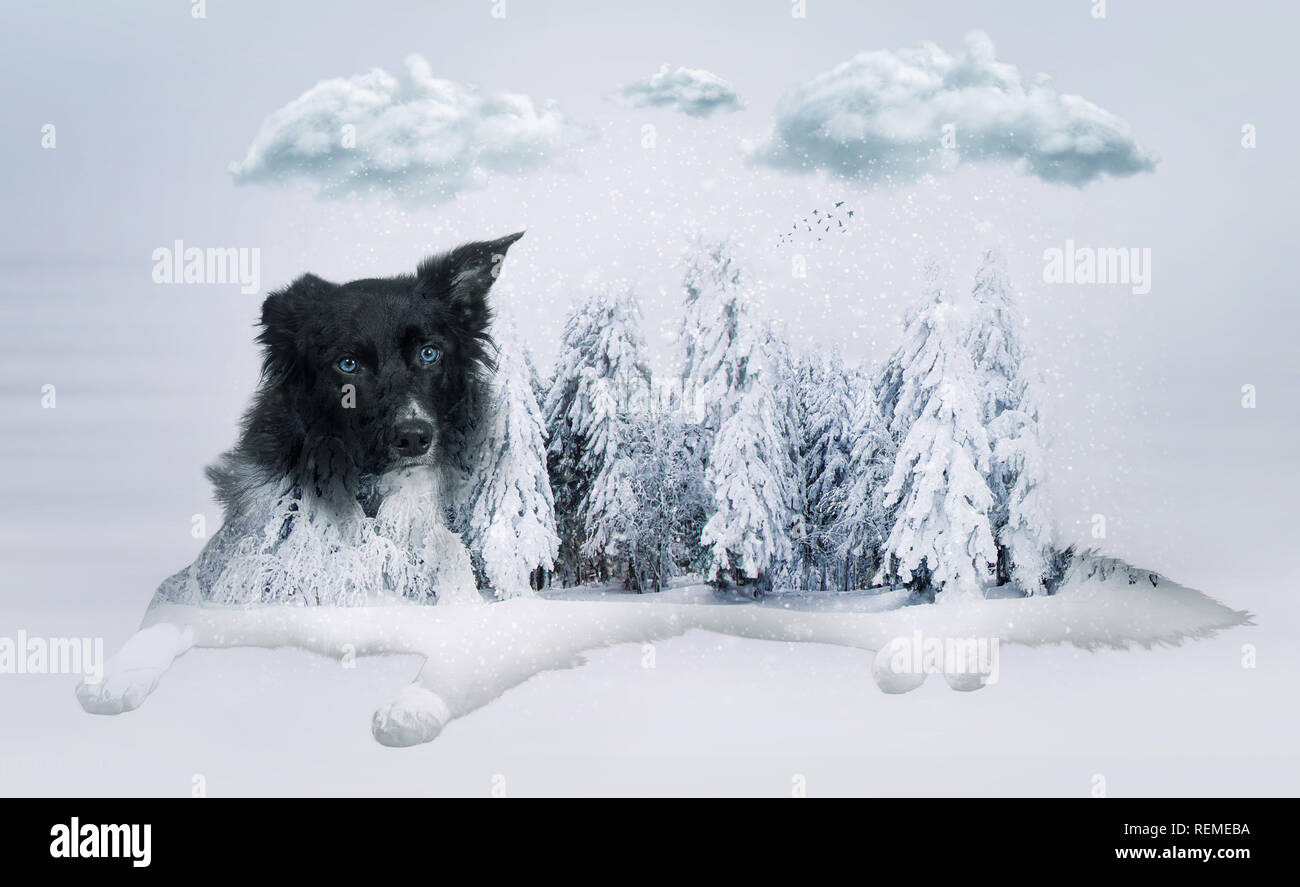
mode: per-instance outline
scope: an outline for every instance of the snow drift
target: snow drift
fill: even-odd
[[[173,660],[193,647],[296,647],[331,657],[417,652],[427,658],[414,682],[374,713],[372,732],[379,743],[403,747],[434,739],[451,720],[471,713],[536,674],[581,665],[582,652],[621,643],[647,643],[696,629],[761,640],[831,644],[880,652],[896,639],[920,631],[931,637],[995,638],[1004,643],[1032,645],[1070,643],[1084,648],[1167,645],[1251,622],[1249,614],[1227,608],[1206,595],[1109,558],[1078,557],[1057,595],[902,607],[901,596],[893,596],[894,610],[872,612],[880,596],[866,599],[865,611],[843,610],[841,595],[820,596],[841,606],[831,610],[795,605],[780,594],[758,604],[710,603],[664,603],[632,594],[615,602],[518,598],[482,606],[419,606],[407,599],[374,606],[202,606],[156,598],[136,635],[107,663],[102,681],[78,686],[79,701],[88,713],[117,714],[142,705]],[[960,676],[945,675],[956,689],[976,689]],[[919,674],[900,689],[912,689],[925,679]],[[863,680],[873,671],[864,661]]]

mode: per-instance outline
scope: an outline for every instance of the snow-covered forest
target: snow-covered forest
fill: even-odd
[[[540,376],[517,333],[503,326],[497,400],[503,415],[490,432],[488,463],[499,469],[491,489],[478,489],[468,529],[485,551],[479,572],[500,596],[514,596],[549,584],[620,583],[632,591],[657,591],[674,577],[696,574],[720,587],[856,590],[877,586],[910,589],[919,601],[990,593],[1032,595],[1052,592],[1070,556],[1055,545],[1046,484],[1037,392],[1006,261],[997,249],[986,249],[972,282],[958,286],[937,263],[926,268],[924,293],[907,314],[900,347],[878,368],[849,365],[835,351],[793,347],[758,308],[755,285],[729,241],[696,243],[686,259],[675,371],[656,377],[648,360],[637,293],[626,286],[598,289],[567,317],[560,354],[550,379]]]

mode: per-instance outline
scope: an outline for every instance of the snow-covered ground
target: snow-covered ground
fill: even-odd
[[[430,745],[390,750],[373,742],[371,713],[417,675],[421,656],[361,657],[348,669],[339,660],[292,649],[196,649],[179,658],[141,709],[113,718],[82,713],[69,676],[5,676],[0,682],[4,721],[0,792],[7,794],[189,794],[198,775],[210,794],[488,794],[504,785],[507,794],[789,794],[798,775],[812,794],[1088,794],[1101,773],[1111,795],[1287,794],[1297,791],[1294,744],[1289,740],[1294,673],[1276,666],[1242,669],[1242,644],[1251,642],[1279,657],[1287,639],[1267,623],[1172,647],[1088,652],[1073,646],[1002,646],[999,682],[976,693],[956,693],[936,678],[906,696],[885,695],[872,682],[870,652],[828,644],[754,640],[694,629],[652,644],[628,643],[588,652],[577,669],[542,672],[449,727]],[[134,629],[133,616],[83,600],[73,612],[57,612],[34,595],[16,615],[31,634],[104,633],[111,651]],[[113,558],[95,565],[79,560],[54,570],[58,579],[112,572]],[[587,601],[575,606],[613,608],[673,605]],[[787,615],[779,606],[738,604],[730,609]],[[564,601],[521,601],[499,606],[570,607]],[[689,598],[696,589],[668,593]]]
[[[2,791],[15,794],[187,794],[198,777],[209,794],[488,794],[787,794],[798,784],[815,794],[1088,794],[1100,773],[1112,795],[1287,793],[1294,752],[1281,729],[1290,711],[1258,701],[1289,698],[1291,688],[1268,682],[1278,671],[1241,668],[1242,643],[1260,630],[1231,626],[1218,636],[1173,646],[1160,642],[1240,622],[1242,616],[1173,583],[1130,583],[1124,573],[1069,583],[1056,598],[908,607],[897,592],[842,595],[774,594],[760,603],[716,597],[706,586],[688,585],[644,597],[601,587],[552,592],[544,599],[454,607],[204,609],[162,606],[147,621],[188,626],[199,646],[294,644],[326,656],[289,649],[194,649],[177,660],[141,709],[114,718],[82,714],[67,676],[7,677],[0,685],[8,713]],[[911,631],[1002,637],[998,681],[977,694],[955,693],[937,676],[906,696],[885,695],[871,679],[872,651]],[[459,715],[432,744],[407,750],[384,749],[371,739],[371,712],[385,699],[407,704],[423,655],[359,656],[348,668],[338,654],[345,642],[362,654],[379,649],[429,650],[428,681]],[[36,608],[25,622],[31,635],[54,634],[55,619]],[[1252,754],[1229,768],[1215,760],[1245,742]],[[1156,649],[1084,651],[1125,638]],[[110,618],[90,608],[77,622]]]
[[[573,668],[591,650],[628,643],[644,644],[647,667],[654,667],[653,643],[697,629],[756,640],[842,645],[874,652],[872,679],[888,693],[915,691],[929,674],[939,674],[956,688],[973,691],[1001,680],[997,644],[1071,644],[1088,649],[1179,643],[1251,623],[1247,613],[1232,610],[1195,591],[1112,560],[1085,557],[1072,566],[1056,596],[990,600],[941,597],[939,604],[905,607],[898,593],[847,596],[780,593],[748,607],[740,594],[708,599],[702,586],[678,588],[670,598],[624,595],[625,606],[609,606],[617,597],[607,589],[552,593],[549,600],[517,599],[491,604],[451,599],[430,607],[399,598],[358,607],[329,604],[236,606],[155,598],[140,630],[111,658],[85,667],[91,675],[76,691],[84,709],[93,714],[120,714],[142,706],[176,658],[196,647],[298,647],[355,665],[356,656],[416,653],[426,658],[416,681],[375,713],[371,732],[384,745],[407,746],[434,740],[448,724],[497,701],[509,689],[545,671]]]

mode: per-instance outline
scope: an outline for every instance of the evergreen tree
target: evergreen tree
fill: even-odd
[[[973,360],[982,419],[988,429],[992,456],[988,479],[994,503],[990,513],[997,546],[997,575],[999,582],[1011,582],[1027,595],[1044,591],[1054,558],[1052,523],[1045,491],[1045,466],[1040,438],[1039,416],[1027,370],[1027,354],[1019,333],[1024,324],[1016,306],[1005,259],[997,249],[986,249],[976,274],[972,291],[974,311],[966,341]]]
[[[523,356],[526,364],[530,385],[533,391],[535,399],[540,408],[544,409],[550,388],[550,381],[542,376],[537,367],[535,359],[531,349],[524,343],[523,348]]]
[[[848,578],[843,533],[845,526],[842,515],[846,499],[843,487],[850,478],[850,467],[854,402],[850,378],[838,354],[834,353],[828,361],[819,354],[809,355],[800,360],[797,372],[797,411],[800,433],[803,492],[803,534],[796,541],[797,572],[800,586],[809,589],[845,588]]]
[[[492,420],[483,442],[483,468],[475,474],[470,494],[466,530],[472,550],[481,551],[481,571],[499,599],[530,593],[530,586],[539,585],[538,577],[553,568],[558,546],[552,492],[547,473],[544,429],[524,348],[512,321],[499,318],[493,331],[498,345],[498,368],[493,386]]]
[[[705,429],[715,431],[705,472],[713,495],[714,512],[702,530],[701,543],[710,551],[705,574],[711,582],[768,585],[792,562],[790,533],[797,520],[797,479],[790,451],[798,442],[793,426],[789,388],[779,373],[785,356],[779,339],[754,317],[745,281],[729,243],[705,244],[690,258],[684,283],[686,320],[682,331],[684,387],[701,403]]]
[[[697,417],[710,433],[716,433],[731,405],[725,398],[733,388],[740,369],[734,364],[729,345],[739,336],[736,306],[749,303],[748,284],[734,255],[735,247],[728,239],[714,242],[696,242],[687,260],[683,283],[684,296],[683,315],[678,337],[681,354],[681,376],[683,399],[686,406],[697,410]]]
[[[850,394],[852,405],[848,434],[849,446],[845,482],[839,486],[836,507],[839,523],[837,536],[846,565],[848,587],[860,587],[869,583],[880,565],[881,551],[890,527],[884,492],[893,470],[897,446],[876,399],[876,391],[871,379],[860,373],[850,377]]]
[[[922,308],[911,315],[897,359],[899,386],[890,429],[900,440],[892,474],[884,490],[884,506],[891,511],[891,529],[883,547],[878,579],[892,580],[945,597],[979,595],[990,582],[997,556],[989,519],[992,498],[986,478],[991,459],[988,438],[977,403],[973,363],[965,341],[965,326],[936,269],[927,269],[927,294]]]
[[[1058,553],[1053,539],[1051,509],[1046,491],[1044,457],[1039,435],[1037,413],[1022,408],[1015,410],[1005,410],[990,426],[990,433],[995,439],[993,454],[994,477],[1005,497],[999,510],[996,532],[1000,565],[1004,565],[1009,580],[1025,594],[1036,594],[1050,591]]]
[[[555,490],[561,542],[560,557],[565,580],[572,582],[609,578],[626,527],[627,465],[619,449],[628,415],[647,406],[650,395],[650,371],[644,357],[644,344],[635,296],[628,290],[600,290],[570,315],[566,325],[563,347],[547,403],[548,465]]]
[[[1026,354],[1019,333],[1023,321],[1015,303],[1005,258],[998,249],[990,248],[985,250],[975,276],[972,291],[974,309],[966,340],[977,376],[979,404],[986,421],[991,421],[1007,409],[1019,409],[1025,385],[1022,373]]]
[[[701,434],[699,426],[686,420],[680,413],[665,413],[655,408],[632,417],[626,426],[628,459],[633,468],[628,475],[631,512],[627,540],[630,587],[638,591],[659,591],[670,577],[703,568],[700,538],[712,501],[704,474],[700,450]]]

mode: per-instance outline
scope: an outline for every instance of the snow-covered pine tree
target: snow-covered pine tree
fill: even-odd
[[[804,355],[799,362],[796,375],[798,388],[796,407],[800,431],[802,478],[803,532],[795,541],[797,578],[801,587],[808,589],[844,589],[848,580],[841,513],[846,500],[843,487],[850,478],[849,469],[852,442],[851,425],[854,406],[849,374],[837,351],[828,358],[819,353]]]
[[[529,375],[530,385],[540,409],[544,408],[550,388],[549,379],[544,378],[538,369],[532,350],[525,343],[523,353]]]
[[[725,393],[731,386],[737,369],[728,362],[727,346],[736,336],[736,317],[731,313],[738,300],[747,301],[741,267],[734,254],[736,247],[730,240],[695,241],[688,255],[683,282],[683,315],[678,335],[678,345],[681,357],[681,381],[683,404],[698,410],[698,419],[711,434],[716,432],[729,405],[725,403]]]
[[[878,369],[872,378],[873,400],[886,429],[892,429],[894,416],[903,382],[901,359],[902,355],[901,350],[896,350]],[[903,326],[906,330],[913,322],[917,314],[926,307],[925,301],[911,305],[904,313]],[[895,435],[895,444],[899,441]]]
[[[997,556],[989,518],[992,499],[986,478],[990,462],[988,437],[976,399],[977,384],[965,337],[966,328],[957,306],[950,300],[941,271],[932,265],[927,270],[924,307],[911,314],[896,361],[900,382],[890,430],[901,439],[892,474],[884,492],[884,506],[891,510],[892,527],[882,549],[883,562],[876,578],[905,584],[945,599],[981,595],[992,579]]]
[[[562,349],[547,404],[548,454],[561,534],[561,556],[567,582],[607,579],[627,522],[627,465],[619,446],[627,433],[623,426],[631,412],[647,408],[651,381],[635,294],[629,288],[599,290],[568,317]]]
[[[712,504],[699,453],[702,429],[678,412],[665,412],[656,407],[632,416],[625,426],[628,436],[624,447],[633,470],[628,473],[631,519],[626,532],[630,587],[638,591],[659,591],[670,577],[702,568],[701,532]]]
[[[791,543],[791,557],[780,565],[780,571],[771,571],[771,578],[790,587],[802,587],[796,571],[795,546],[803,545],[809,531],[804,517],[807,510],[805,502],[803,435],[800,413],[800,397],[798,360],[782,328],[768,321],[765,325],[764,350],[769,356],[774,369],[772,391],[776,412],[778,439],[785,441],[787,505],[789,516],[787,530]]]
[[[543,421],[544,445],[546,441],[544,421],[545,417],[544,409],[550,388],[550,379],[539,371],[533,352],[524,342],[523,351],[529,374],[530,384]],[[532,586],[536,589],[540,589],[546,586],[550,579],[554,568],[554,563],[551,569],[543,569],[539,567],[534,576]],[[546,463],[549,483],[549,455]],[[553,560],[558,559],[558,552]],[[556,529],[558,539],[558,525]]]
[[[579,513],[585,533],[579,551],[598,579],[626,578],[627,553],[626,549],[627,531],[632,522],[635,504],[631,484],[635,466],[627,449],[631,417],[628,411],[619,409],[614,383],[589,369],[584,380],[586,404],[579,429],[585,444],[580,465],[584,475],[591,479],[587,494],[579,504]]]
[[[884,491],[893,471],[897,445],[877,402],[875,383],[866,373],[857,372],[849,376],[849,392],[851,407],[848,431],[848,464],[844,473],[845,482],[835,489],[835,507],[838,519],[837,536],[846,566],[848,587],[855,588],[869,584],[880,565],[882,546],[890,529]]]
[[[562,368],[554,376],[545,404],[547,452],[547,471],[554,497],[556,523],[559,546],[556,562],[556,578],[564,585],[575,585],[583,581],[581,558],[581,544],[585,535],[580,518],[580,504],[586,496],[591,480],[585,476],[581,462],[583,441],[568,418],[569,409],[576,395],[576,379],[563,375]]]
[[[1038,415],[1030,403],[1024,403],[1020,409],[1003,411],[989,426],[990,435],[994,438],[992,474],[1004,497],[996,511],[997,518],[996,537],[1000,559],[1008,578],[1023,594],[1051,593],[1059,553],[1054,540],[1052,513],[1044,479],[1046,474],[1043,448],[1040,441]]]
[[[544,407],[547,431],[548,472],[555,499],[557,528],[560,541],[557,572],[563,584],[573,585],[594,577],[584,574],[581,551],[586,532],[581,517],[581,506],[589,493],[591,478],[587,473],[586,444],[581,431],[584,405],[580,402],[584,372],[588,370],[597,335],[598,305],[604,293],[598,293],[588,298],[573,309],[566,319],[561,348]]]
[[[819,352],[802,352],[795,357],[792,372],[794,423],[798,431],[798,451],[800,471],[797,479],[803,505],[800,532],[792,536],[792,557],[787,579],[792,588],[809,589],[814,585],[817,572],[817,554],[813,537],[809,530],[813,524],[808,513],[812,501],[808,494],[812,434],[810,430],[810,405],[824,369],[823,355]]]
[[[714,495],[714,512],[702,531],[701,542],[711,550],[706,574],[711,581],[723,584],[755,584],[765,589],[792,558],[790,527],[797,516],[791,505],[791,469],[780,429],[783,423],[773,391],[759,369],[746,383],[735,411],[723,421],[715,440],[707,473]]]
[[[581,505],[586,534],[582,554],[594,564],[603,564],[605,573],[626,572],[628,556],[626,541],[634,522],[636,508],[631,481],[636,466],[622,447],[629,437],[628,425],[634,413],[650,407],[652,376],[647,362],[638,301],[630,288],[608,292],[601,315],[592,362],[579,387],[580,398],[586,398],[587,404],[579,430],[588,446],[584,454],[587,471],[592,480],[586,501]]]
[[[1020,339],[1020,328],[1023,322],[1015,303],[1005,258],[997,248],[986,248],[975,274],[972,292],[974,308],[966,340],[972,359],[979,388],[977,394],[982,412],[988,421],[994,419],[1004,410],[1018,408],[1024,388],[1022,369],[1025,358],[1025,350]]]
[[[730,244],[724,242],[701,245],[689,260],[684,281],[686,318],[682,331],[684,389],[702,406],[704,428],[715,431],[706,471],[714,502],[713,513],[702,531],[701,542],[710,552],[705,574],[712,583],[769,585],[792,561],[790,531],[798,519],[798,481],[791,454],[798,441],[792,423],[790,388],[779,372],[785,360],[780,339],[754,317],[746,284]]]
[[[552,494],[547,471],[544,427],[526,354],[513,322],[507,317],[498,317],[492,332],[497,343],[497,370],[492,390],[492,421],[483,442],[484,463],[476,473],[470,490],[466,534],[472,550],[481,552],[481,570],[498,599],[529,594],[538,577],[553,568],[558,547]]]
[[[998,552],[997,581],[1010,582],[1027,595],[1045,591],[1055,554],[1052,520],[1045,490],[1045,465],[1040,435],[1039,415],[1028,369],[1026,349],[1021,339],[1022,318],[1016,305],[1005,258],[997,248],[985,249],[972,289],[974,309],[967,339],[975,371],[982,419],[988,429],[992,456],[988,477],[994,503],[990,513]]]

